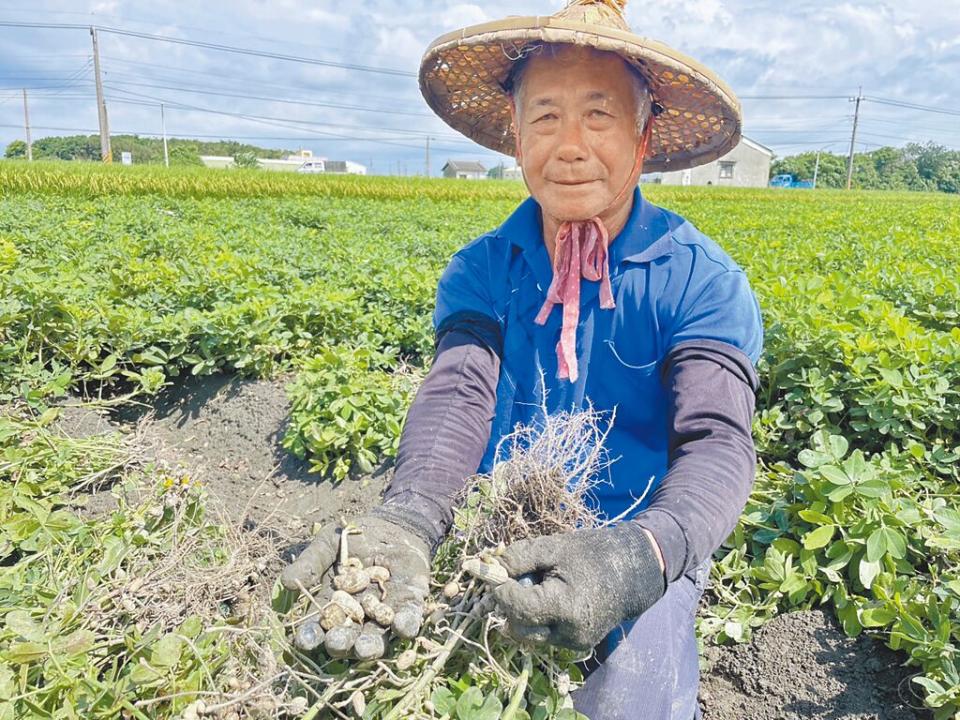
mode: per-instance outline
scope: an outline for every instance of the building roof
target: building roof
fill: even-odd
[[[775,152],[763,145],[746,137],[747,136],[741,136],[741,141],[754,149],[767,154],[772,157],[775,157]]]
[[[474,172],[485,173],[486,169],[480,162],[472,161],[462,161],[448,160],[443,169],[446,170],[448,167],[455,172]]]

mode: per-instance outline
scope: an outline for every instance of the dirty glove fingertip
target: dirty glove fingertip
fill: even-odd
[[[551,547],[546,537],[521,540],[506,547],[504,551],[497,559],[511,577],[517,577],[521,575],[543,569],[544,565],[549,564],[552,553]]]

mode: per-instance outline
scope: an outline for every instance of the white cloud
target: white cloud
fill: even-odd
[[[443,12],[441,25],[452,29],[474,25],[483,23],[493,19],[484,9],[477,5],[473,4],[456,4],[448,8]]]
[[[91,14],[111,14],[116,12],[120,5],[119,0],[102,0],[104,1],[94,3],[91,8]]]

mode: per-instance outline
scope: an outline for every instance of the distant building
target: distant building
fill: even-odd
[[[739,187],[767,187],[769,180],[771,163],[775,154],[772,150],[743,136],[740,143],[724,156],[708,164],[684,170],[660,173],[660,183],[667,185],[700,186],[709,185]],[[656,182],[655,175],[651,181]]]
[[[325,158],[314,157],[310,150],[301,150],[297,153],[292,154],[280,159],[258,158],[257,161],[260,168],[270,171],[333,174],[347,174],[366,175],[366,167],[352,161],[344,160],[329,160]],[[201,155],[200,159],[205,166],[210,168],[223,169],[235,167],[233,157],[229,156],[211,156]]]
[[[509,167],[504,165],[504,163],[501,163],[488,170],[486,174],[488,179],[522,180],[523,176],[522,169],[518,166],[514,165]]]
[[[349,174],[366,175],[367,171],[367,167],[351,161],[347,161],[325,160],[325,172],[335,174]]]
[[[234,162],[233,157],[229,156],[217,156],[201,155],[200,159],[205,167],[217,169],[224,169],[234,167]]]
[[[470,161],[459,161],[449,160],[442,168],[443,177],[449,178],[478,180],[486,178],[487,169],[481,163]]]

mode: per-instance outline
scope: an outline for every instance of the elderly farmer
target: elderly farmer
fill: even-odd
[[[693,718],[697,711],[698,662],[693,620],[712,554],[734,526],[751,488],[755,459],[750,429],[762,332],[759,309],[743,272],[722,250],[687,221],[644,200],[636,186],[641,170],[682,169],[723,156],[739,139],[739,106],[731,91],[709,71],[666,46],[632,35],[623,18],[623,0],[576,0],[555,16],[511,18],[443,35],[426,51],[421,70],[421,88],[431,107],[454,128],[489,148],[516,155],[531,195],[500,227],[470,243],[454,256],[439,283],[435,316],[437,357],[406,418],[394,479],[382,506],[359,518],[350,549],[392,569],[387,598],[396,611],[393,631],[410,638],[419,630],[432,550],[451,524],[453,499],[469,475],[490,469],[499,440],[518,423],[537,423],[538,413],[582,408],[589,402],[614,420],[608,436],[610,482],[595,489],[598,506],[610,519],[630,510],[619,524],[519,542],[507,548],[502,560],[514,579],[531,572],[539,581],[531,586],[510,580],[494,592],[514,636],[584,650],[597,649],[584,685],[574,696],[576,709],[592,718]],[[284,573],[288,587],[318,583],[334,561],[339,530],[331,525]],[[382,653],[384,642],[359,638],[353,652],[361,658]]]

